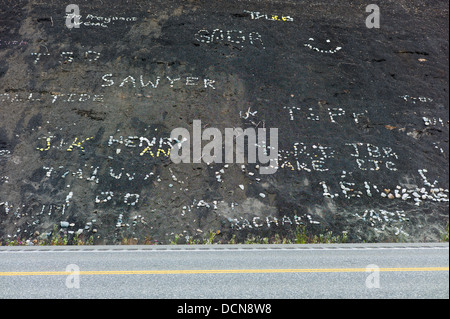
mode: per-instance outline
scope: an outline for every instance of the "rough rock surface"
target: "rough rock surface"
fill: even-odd
[[[336,235],[346,231],[350,241],[438,241],[448,222],[448,184],[449,126],[448,1],[426,1],[416,0],[380,1],[380,28],[366,28],[366,4],[362,1],[238,1],[234,0],[146,1],[72,1],[79,5],[80,25],[71,29],[66,26],[66,3],[48,0],[0,0],[0,241],[49,234],[55,225],[70,235],[94,236],[95,243],[114,244],[125,238],[149,239],[167,243],[176,235],[195,237],[220,230],[221,239],[243,238],[250,233],[262,236],[294,236],[296,227],[304,225],[310,235],[330,230]],[[191,131],[194,120],[201,120],[203,128],[279,128],[279,159],[276,174],[261,175],[256,163],[225,163],[174,164],[170,158],[170,132],[179,126]]]

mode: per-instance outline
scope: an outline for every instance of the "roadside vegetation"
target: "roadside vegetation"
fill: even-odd
[[[58,226],[55,224],[51,235],[46,238],[25,239],[17,238],[12,240],[8,239],[4,242],[0,242],[0,246],[54,246],[77,245],[94,245],[94,237],[92,236],[87,237],[76,232],[70,239],[67,233],[63,233],[58,231]]]
[[[320,234],[316,235],[308,234],[305,226],[301,227],[297,227],[294,233],[287,237],[283,237],[278,234],[268,237],[258,235],[250,234],[243,239],[238,239],[236,235],[233,235],[230,239],[220,238],[221,232],[219,231],[210,231],[200,236],[192,237],[194,236],[184,236],[181,234],[176,234],[170,242],[171,245],[183,244],[192,245],[230,244],[329,244],[344,243],[348,242],[348,236],[346,231],[342,232],[342,234],[334,234],[332,231],[322,230]]]
[[[449,242],[449,224],[447,224],[446,229],[441,238],[441,241],[444,242]]]
[[[308,232],[305,226],[299,226],[292,233],[287,236],[283,236],[276,234],[269,236],[265,236],[249,234],[245,237],[238,238],[235,234],[228,238],[224,236],[219,230],[215,231],[211,230],[200,235],[192,236],[180,234],[174,234],[173,238],[166,243],[160,242],[149,237],[140,240],[132,237],[123,237],[118,244],[121,245],[158,245],[162,244],[179,245],[201,245],[224,244],[337,244],[349,242],[348,234],[345,230],[341,234],[336,234],[331,231],[322,228],[319,234],[313,234]],[[68,236],[67,232],[62,232],[58,230],[58,226],[54,225],[53,231],[47,236],[30,239],[15,238],[0,242],[0,246],[62,246],[69,245],[73,246],[86,245],[94,245],[94,235],[88,236],[76,233]],[[449,225],[448,223],[445,230],[442,234],[440,240],[442,242],[449,242]],[[403,242],[400,237],[396,242]]]
[[[348,240],[347,233],[335,234],[331,231],[323,231],[318,235],[307,234],[306,227],[297,227],[295,231],[287,237],[276,234],[270,237],[266,237],[258,235],[249,234],[244,238],[239,238],[235,235],[228,239],[222,236],[221,231],[208,231],[201,235],[191,236],[180,234],[176,234],[167,244],[174,245],[178,245],[182,244],[189,245],[235,244],[319,244],[346,243]],[[53,231],[48,236],[40,237],[33,239],[24,239],[18,238],[12,239],[8,239],[4,242],[0,242],[0,246],[54,246],[77,245],[94,245],[94,237],[76,233],[69,236],[66,232],[62,232],[58,230],[58,226],[54,225]],[[164,244],[147,236],[142,241],[135,238],[125,237],[120,240],[120,245],[155,245]]]

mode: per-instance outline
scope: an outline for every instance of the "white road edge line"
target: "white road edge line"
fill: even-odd
[[[138,253],[147,252],[151,253],[156,252],[162,253],[163,252],[178,252],[182,253],[189,252],[237,252],[260,251],[300,251],[304,252],[311,251],[328,251],[373,250],[449,250],[449,247],[368,247],[370,248],[362,247],[354,247],[350,248],[271,248],[246,248],[228,249],[224,248],[220,249],[92,249],[86,250],[82,249],[78,250],[75,249],[59,250],[0,250],[0,254],[6,254],[10,253],[14,254],[19,253],[69,253],[73,252],[80,253]]]

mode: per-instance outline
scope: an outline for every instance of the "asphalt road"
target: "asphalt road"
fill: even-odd
[[[449,298],[449,244],[346,244],[341,245],[264,245],[158,246],[12,247],[0,247],[0,298],[137,298],[226,299],[333,298]]]

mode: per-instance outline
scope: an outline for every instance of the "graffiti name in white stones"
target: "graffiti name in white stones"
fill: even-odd
[[[139,19],[136,17],[110,16],[106,17],[93,15],[94,14],[89,14],[85,17],[85,21],[80,21],[83,17],[82,15],[68,14],[65,17],[65,19],[72,19],[77,18],[77,21],[73,23],[75,26],[98,27],[108,28],[112,24],[116,22],[135,22]]]
[[[102,76],[103,83],[101,87],[110,87],[114,86],[119,87],[147,88],[157,89],[162,81],[163,85],[168,85],[172,88],[176,86],[197,87],[208,89],[216,89],[214,85],[215,81],[208,78],[202,78],[194,76],[189,76],[181,77],[177,76],[172,78],[168,76],[156,76],[150,77],[142,75],[138,77],[129,75],[125,77],[120,77],[119,80],[113,78],[114,76],[111,72]]]
[[[16,103],[17,102],[35,102],[52,103],[63,102],[74,103],[97,102],[101,103],[104,102],[104,94],[80,93],[81,92],[73,93],[49,92],[7,92],[5,93],[0,93],[0,102]]]
[[[261,19],[265,20],[274,21],[293,22],[294,20],[293,18],[289,16],[269,14],[265,14],[255,11],[249,11],[245,10],[242,12],[250,14],[250,18],[253,20],[257,20]]]
[[[171,139],[167,137],[158,137],[130,136],[126,137],[120,136],[119,137],[109,136],[108,145],[110,147],[117,143],[117,148],[114,153],[119,155],[121,152],[121,146],[132,149],[137,148],[137,154],[140,156],[150,156],[154,158],[163,157],[169,157],[172,146]],[[53,149],[66,151],[67,152],[72,152],[78,150],[85,153],[85,147],[91,145],[90,142],[95,137],[75,137],[65,141],[64,138],[58,138],[54,135],[47,135],[37,138],[41,141],[35,149],[41,152],[46,152]],[[5,151],[0,154],[1,155],[10,153]],[[112,156],[107,157],[112,159]]]
[[[321,171],[328,171],[329,169],[325,167],[327,159],[334,158],[335,150],[330,147],[314,144],[310,145],[306,145],[302,142],[294,142],[291,150],[279,150],[279,158],[280,168],[300,171],[304,172]]]
[[[389,211],[382,209],[367,209],[362,213],[355,213],[355,216],[368,223],[373,227],[382,225],[381,226],[382,231],[387,223],[392,224],[401,223],[410,220],[406,215],[405,211],[401,210],[398,210],[394,212]]]
[[[239,45],[243,47],[248,44],[260,48],[265,49],[261,34],[257,32],[249,32],[249,33],[239,30],[227,30],[215,29],[211,31],[203,29],[197,32],[194,37],[199,42],[208,44],[215,43],[230,43],[234,44]]]
[[[342,171],[341,180],[338,181],[339,186],[335,188],[340,188],[339,192],[334,192],[330,187],[328,182],[323,181],[319,183],[323,189],[323,196],[329,198],[336,198],[341,196],[346,199],[358,198],[362,198],[363,196],[372,197],[375,195],[390,200],[412,201],[416,206],[420,206],[423,202],[428,200],[436,202],[448,202],[448,190],[437,186],[438,182],[435,180],[432,185],[427,179],[424,173],[429,172],[425,169],[418,171],[423,181],[424,187],[406,187],[398,185],[394,187],[380,187],[370,182],[366,181],[358,184],[354,181],[350,181],[350,177],[346,171]]]
[[[398,157],[391,147],[381,147],[368,143],[346,143],[345,145],[352,147],[354,151],[350,156],[354,157],[359,169],[364,171],[368,170],[373,171],[377,171],[383,168],[393,171],[397,171],[396,164],[392,161],[398,159]]]
[[[46,60],[55,56],[60,64],[66,64],[74,62],[75,60],[80,61],[85,61],[92,62],[97,61],[100,57],[102,53],[93,50],[89,50],[82,53],[77,53],[77,54],[73,51],[62,51],[59,55],[55,55],[49,52],[32,52],[31,55],[35,58],[33,62],[36,65],[43,57]]]
[[[286,106],[282,108],[288,110],[289,116],[290,121],[294,121],[300,116],[308,120],[315,121],[320,121],[321,117],[321,113],[323,113],[323,109],[316,107],[304,107]],[[346,111],[341,107],[329,107],[325,109],[327,113],[325,117],[328,118],[331,123],[337,123],[336,119],[344,118]]]
[[[329,159],[335,159],[336,151],[333,147],[316,144],[307,145],[302,142],[295,142],[290,150],[279,150],[279,158],[280,168],[295,171],[309,173],[315,171],[324,172],[330,169],[326,167]],[[356,168],[363,171],[378,171],[384,169],[394,171],[398,170],[395,162],[398,158],[397,154],[389,147],[381,147],[368,143],[346,143],[345,145],[353,147],[354,153],[345,153],[346,156],[350,155],[352,157],[339,156],[346,162],[353,157],[355,158]]]
[[[422,97],[424,96],[418,97],[412,97],[408,95],[404,95],[402,96],[398,96],[401,98],[405,101],[407,102],[411,102],[414,104],[416,104],[418,102],[425,103],[429,102],[433,102],[433,99],[428,97]]]
[[[407,237],[410,235],[403,230],[403,224],[410,220],[406,215],[405,211],[401,210],[398,210],[394,212],[382,209],[367,209],[361,213],[355,213],[354,216],[360,220],[364,222],[374,229],[378,233],[382,233],[388,231],[393,232],[395,236],[403,235]]]
[[[6,40],[0,39],[0,47],[11,46],[24,46],[28,44],[28,42],[23,40],[17,41],[19,40]]]
[[[109,147],[113,146],[116,142],[118,147],[122,145],[129,148],[139,148],[139,156],[150,156],[154,158],[163,157],[169,157],[172,146],[171,139],[167,137],[155,137],[149,138],[145,137],[131,136],[126,137],[120,136],[116,139],[114,136],[110,136],[108,143]],[[116,154],[121,153],[121,148],[116,149]]]
[[[106,166],[100,164],[100,166],[90,166],[86,165],[79,168],[66,168],[63,166],[56,167],[43,166],[42,170],[46,172],[45,177],[52,180],[58,179],[62,179],[66,180],[67,188],[69,188],[71,184],[77,180],[98,184],[107,180],[112,181],[112,177],[115,180],[120,180],[133,181],[137,183],[142,184],[152,176],[155,174],[153,172],[147,173],[139,173],[133,172],[133,168],[127,167],[125,171],[125,167],[119,168],[114,168],[110,166]]]
[[[297,215],[290,217],[286,215],[280,218],[274,217],[275,216],[259,217],[260,216],[249,217],[227,218],[230,225],[233,230],[256,229],[265,227],[270,228],[284,226],[294,226],[310,224],[320,224],[320,222],[312,219],[314,218],[308,214],[303,214],[303,216],[297,216]]]
[[[45,140],[45,145],[40,147],[36,147],[36,149],[42,152],[46,152],[52,149],[57,149],[59,150],[63,148],[68,152],[72,152],[77,149],[81,151],[81,152],[85,152],[85,147],[87,143],[95,137],[80,138],[76,137],[70,140],[69,139],[69,143],[64,142],[64,138],[61,138],[59,145],[54,143],[56,138],[54,135],[50,135],[46,136],[38,137],[38,140]]]

